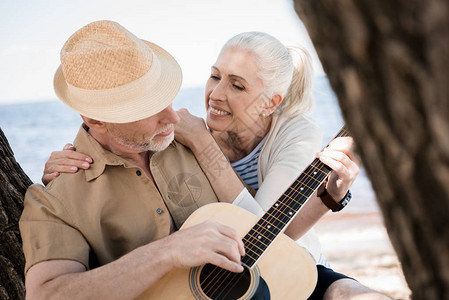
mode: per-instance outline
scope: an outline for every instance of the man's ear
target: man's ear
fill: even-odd
[[[105,122],[97,120],[84,116],[81,115],[81,117],[86,125],[91,129],[92,129],[98,132],[102,132],[106,131],[106,129]]]

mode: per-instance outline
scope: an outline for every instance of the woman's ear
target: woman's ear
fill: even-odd
[[[267,103],[267,104],[263,110],[261,115],[266,116],[268,116],[272,114],[282,102],[283,98],[282,95],[278,94],[275,94]]]
[[[106,130],[105,122],[96,120],[94,119],[83,116],[81,116],[84,122],[89,128],[94,130],[98,132],[102,132]]]

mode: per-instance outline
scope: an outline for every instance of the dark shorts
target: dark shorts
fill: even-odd
[[[318,277],[317,283],[315,288],[313,292],[309,298],[307,299],[312,300],[319,300],[323,298],[324,294],[329,286],[334,282],[337,280],[345,278],[353,279],[343,274],[339,273],[336,272],[331,269],[321,265],[317,265]]]

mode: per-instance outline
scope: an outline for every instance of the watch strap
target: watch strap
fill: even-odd
[[[327,189],[324,189],[324,190],[319,196],[324,205],[330,209],[334,212],[336,212],[342,210],[350,201],[352,197],[351,193],[348,189],[348,191],[342,200],[338,202],[334,200],[332,196],[327,192]]]

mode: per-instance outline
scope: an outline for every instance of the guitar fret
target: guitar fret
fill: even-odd
[[[303,186],[299,188],[300,190],[295,189],[297,188],[290,187],[289,189],[293,190],[296,194],[300,195],[305,198],[309,198],[307,197],[312,194],[314,190],[313,190],[308,187],[304,185],[305,186]],[[303,192],[306,187],[307,189],[305,193],[303,193]],[[310,190],[310,194],[308,196],[308,194]]]
[[[261,223],[270,223],[272,222],[267,222],[264,220],[261,222],[259,222],[263,220],[260,220],[253,228],[255,234],[253,234],[254,238],[261,235],[270,241],[272,241],[280,231],[281,230],[277,227],[272,227],[268,228]]]
[[[256,250],[252,248],[246,247],[245,248],[246,253],[251,252],[255,253],[256,255],[260,255],[260,253],[256,252],[257,250],[257,249],[261,251],[266,250],[264,249],[259,247],[257,244],[253,243],[249,240],[247,241],[257,248]],[[265,249],[268,245],[263,244],[265,247]]]
[[[267,215],[265,219],[269,218],[270,217],[274,219],[271,223],[276,224],[280,223],[282,228],[286,223],[279,219],[280,216],[276,216],[272,213],[276,213],[278,210],[272,207],[272,208],[269,209],[266,214]]]
[[[245,257],[254,261],[256,261],[259,257],[261,255],[254,252],[254,254],[257,254],[253,257],[249,254],[251,253],[246,253],[244,257]]]
[[[292,195],[296,197],[286,196],[288,195],[283,195],[282,198],[282,200],[285,200],[285,198],[292,200],[292,204],[295,205],[295,207],[290,206],[287,204],[283,205],[288,209],[295,210],[295,211],[299,210],[299,209],[302,205],[302,203],[297,201],[298,200],[294,198],[297,198],[297,195]],[[296,206],[298,206],[300,207],[296,208]],[[306,199],[305,197],[302,198]]]
[[[329,175],[328,174],[331,170],[325,165],[320,161],[318,161],[316,165],[312,164],[310,166],[315,169],[319,172],[320,172],[325,175]]]
[[[283,215],[279,209],[273,209],[273,212],[268,215],[267,216],[266,220],[269,221],[275,219],[279,223],[281,223],[277,225],[281,228],[282,228],[287,224],[289,220],[288,215],[284,214]],[[275,213],[276,215],[276,216],[274,215]]]
[[[282,209],[275,210],[284,216],[287,217],[289,217],[289,213],[288,212],[284,212],[285,209],[286,211],[285,206],[286,208],[290,208],[289,206],[284,204],[283,206],[285,207],[281,210]],[[294,198],[289,198],[292,199]]]
[[[287,190],[283,194],[268,210],[245,236],[243,240],[247,254],[242,258],[242,262],[248,267],[252,267],[267,248],[298,212],[304,204],[325,180],[331,171],[329,167],[316,158],[299,176]],[[347,136],[348,132],[344,126],[335,137]]]
[[[254,265],[258,258],[254,259],[256,258],[251,258],[250,256],[246,255],[242,258],[242,263],[245,265],[249,267],[252,267]]]
[[[271,240],[275,238],[276,234],[278,234],[281,230],[282,229],[274,225],[272,227],[272,222],[269,222],[268,220],[263,224],[257,223],[254,227],[254,231],[258,233],[267,234],[273,236],[266,236],[267,238]]]
[[[273,240],[255,231],[248,233],[248,238],[244,238],[244,241],[247,241],[255,245],[261,249],[265,249],[269,244],[269,243]]]

